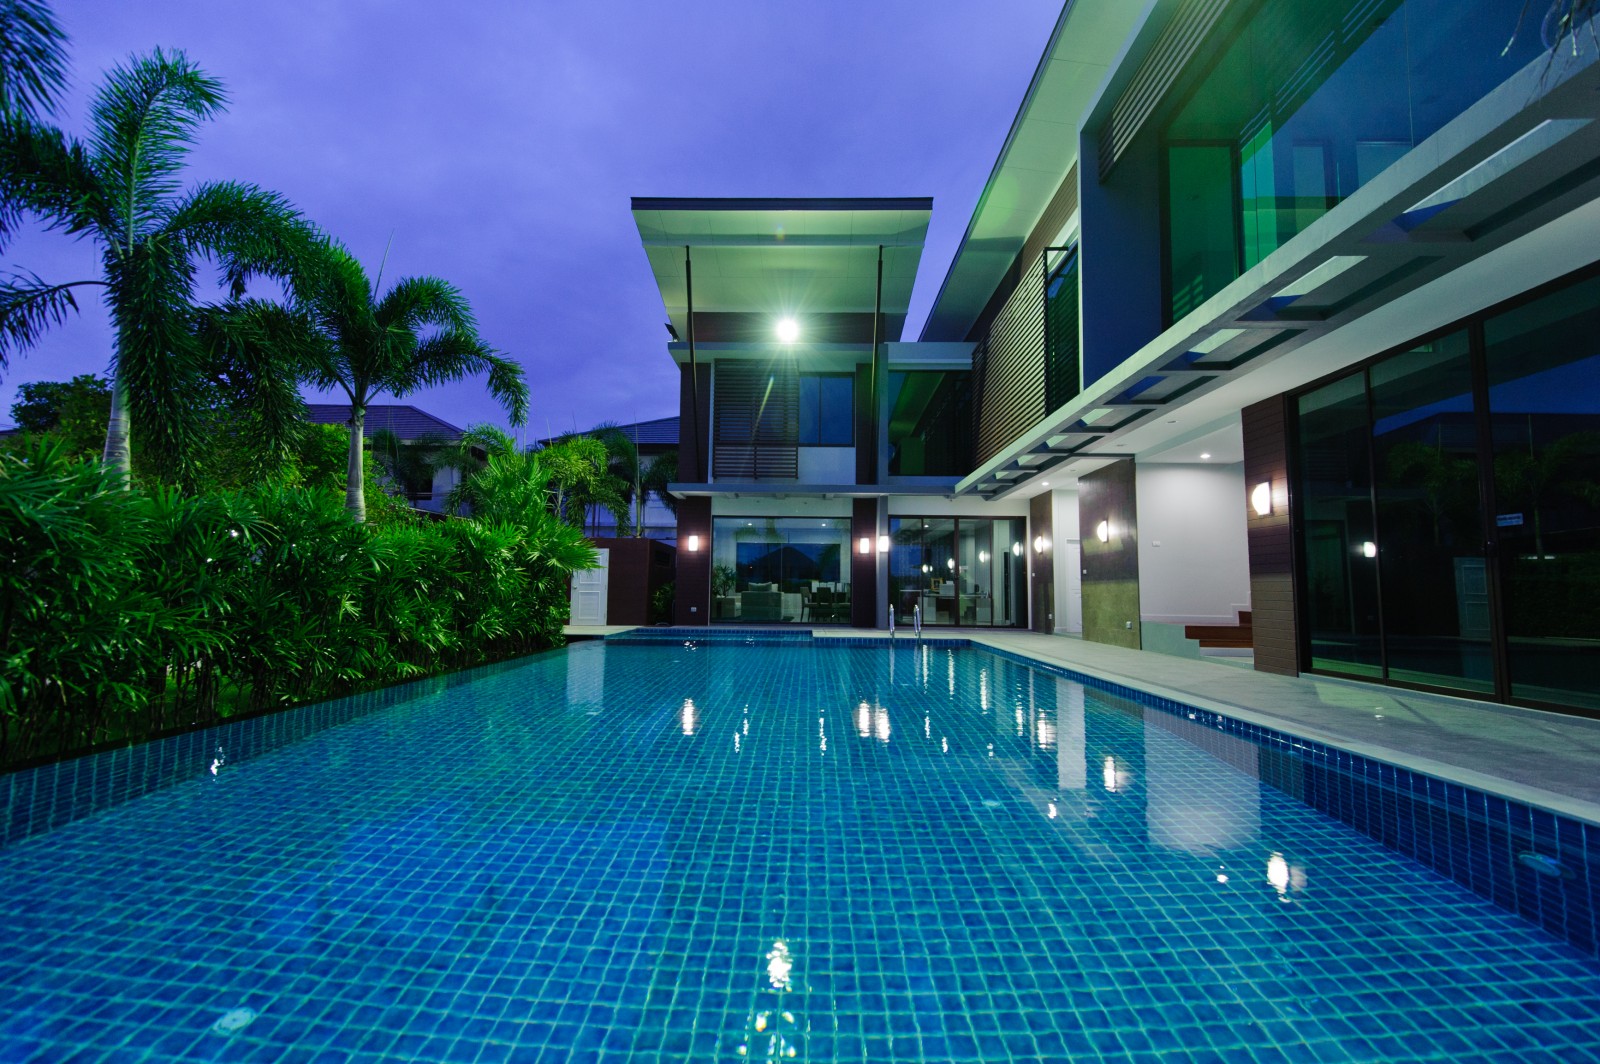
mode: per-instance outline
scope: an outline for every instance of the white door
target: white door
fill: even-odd
[[[1069,541],[1064,549],[1057,552],[1056,564],[1063,567],[1066,577],[1065,627],[1056,630],[1079,635],[1083,631],[1082,608],[1081,550],[1079,541]],[[1058,605],[1058,616],[1061,611]]]
[[[597,626],[606,624],[609,553],[609,549],[598,549],[598,568],[573,573],[571,592],[571,625]]]

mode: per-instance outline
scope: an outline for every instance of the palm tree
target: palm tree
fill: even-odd
[[[401,397],[419,388],[458,380],[486,371],[489,393],[504,405],[513,424],[522,425],[528,409],[528,391],[520,365],[502,356],[479,337],[474,316],[460,291],[440,278],[424,276],[403,279],[381,296],[358,261],[336,242],[322,244],[320,264],[294,282],[296,307],[310,321],[316,343],[310,380],[318,386],[343,390],[350,402],[347,507],[357,521],[364,520],[363,459],[365,412],[370,402],[382,392]]]
[[[236,295],[252,272],[281,277],[300,266],[313,243],[311,229],[281,196],[239,182],[208,182],[181,193],[178,177],[201,123],[222,111],[226,101],[220,83],[204,74],[181,53],[157,51],[113,68],[93,99],[88,140],[83,143],[35,121],[13,116],[0,126],[0,214],[31,213],[71,235],[90,237],[100,246],[102,277],[51,284],[29,274],[0,282],[0,368],[9,350],[27,348],[49,327],[76,309],[75,288],[100,287],[115,329],[112,407],[104,454],[105,462],[125,484],[130,474],[130,422],[139,424],[144,450],[161,470],[185,477],[199,432],[191,397],[202,370],[192,319],[196,272],[203,256],[218,261]]]
[[[49,5],[36,0],[0,0],[0,116],[35,121],[42,115],[53,111],[55,98],[66,84],[65,34],[56,22]]]

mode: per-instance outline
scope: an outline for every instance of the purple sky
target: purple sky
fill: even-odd
[[[1060,0],[988,0],[980,5],[870,0],[573,3],[474,0],[443,5],[412,0],[56,0],[58,14],[70,36],[74,83],[58,121],[81,136],[87,99],[109,64],[155,46],[182,48],[232,95],[230,112],[205,128],[189,169],[193,179],[234,178],[280,191],[374,270],[393,232],[385,284],[408,274],[437,274],[464,289],[489,342],[524,363],[532,392],[531,434],[675,414],[676,394],[659,299],[629,211],[629,196],[930,196],[936,205],[906,335],[919,331],[1058,14]],[[112,341],[104,310],[92,304],[34,351],[15,358],[0,383],[0,424],[7,424],[17,384],[106,370]],[[14,241],[3,262],[57,281],[97,276],[92,244],[31,232]],[[475,380],[407,399],[457,424],[505,418]]]

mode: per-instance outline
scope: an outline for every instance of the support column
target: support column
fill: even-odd
[[[877,551],[877,498],[857,498],[852,500],[851,541],[851,595],[850,622],[853,627],[870,628],[876,627],[878,568],[880,556]],[[861,554],[860,545],[863,540],[867,540],[869,551]]]
[[[711,618],[712,521],[710,497],[690,496],[682,499],[678,507],[676,571],[674,598],[674,623],[678,625],[709,625]],[[698,537],[697,550],[689,550],[691,537]]]
[[[1053,563],[1054,542],[1053,521],[1053,495],[1047,490],[1030,499],[1027,554],[1029,559],[1030,583],[1030,628],[1037,633],[1052,634],[1055,626],[1054,578]],[[1042,542],[1044,550],[1037,547]]]
[[[1083,575],[1081,581],[1084,639],[1135,649],[1142,648],[1138,552],[1135,463],[1125,458],[1079,478],[1079,519]]]
[[[1255,670],[1297,676],[1302,667],[1298,632],[1294,544],[1289,483],[1289,398],[1280,395],[1245,408],[1241,413],[1244,456],[1247,528]],[[1270,513],[1257,514],[1252,496],[1260,484],[1270,485]]]

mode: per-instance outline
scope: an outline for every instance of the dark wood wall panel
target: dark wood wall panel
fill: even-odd
[[[627,537],[623,538],[597,538],[592,541],[596,547],[609,550],[609,561],[606,624],[611,625],[651,625],[650,602],[656,591],[664,584],[674,579],[674,551],[671,546],[651,539]]]
[[[1294,544],[1289,477],[1289,401],[1287,396],[1277,396],[1243,409],[1242,416],[1247,523],[1255,668],[1260,671],[1296,676],[1301,670],[1297,615]],[[1264,516],[1255,513],[1249,496],[1261,482],[1271,484],[1272,512]]]
[[[880,556],[877,551],[877,498],[857,498],[852,501],[851,556],[851,601],[850,622],[854,627],[871,628],[876,625],[877,566]],[[866,555],[859,552],[859,543],[864,538],[868,539],[871,550]]]
[[[1054,579],[1053,570],[1054,542],[1052,493],[1046,491],[1030,499],[1027,553],[1030,563],[1030,627],[1035,631],[1051,635],[1054,629]],[[1042,552],[1035,549],[1034,542],[1039,536],[1050,542],[1050,549]]]
[[[711,538],[712,522],[710,497],[692,496],[680,500],[677,517],[678,545],[674,602],[674,623],[681,625],[706,625],[710,623],[711,557]],[[690,551],[688,547],[690,535],[699,536],[699,551]]]
[[[706,479],[705,458],[710,429],[711,369],[709,365],[698,366],[699,390],[698,422],[696,423],[693,380],[689,367],[685,365],[680,367],[680,434],[678,476],[682,483],[703,483]]]
[[[1079,478],[1079,514],[1083,572],[1081,586],[1084,639],[1140,650],[1141,645],[1135,462],[1125,458]],[[1107,524],[1108,540],[1101,542],[1096,532],[1102,521]]]

